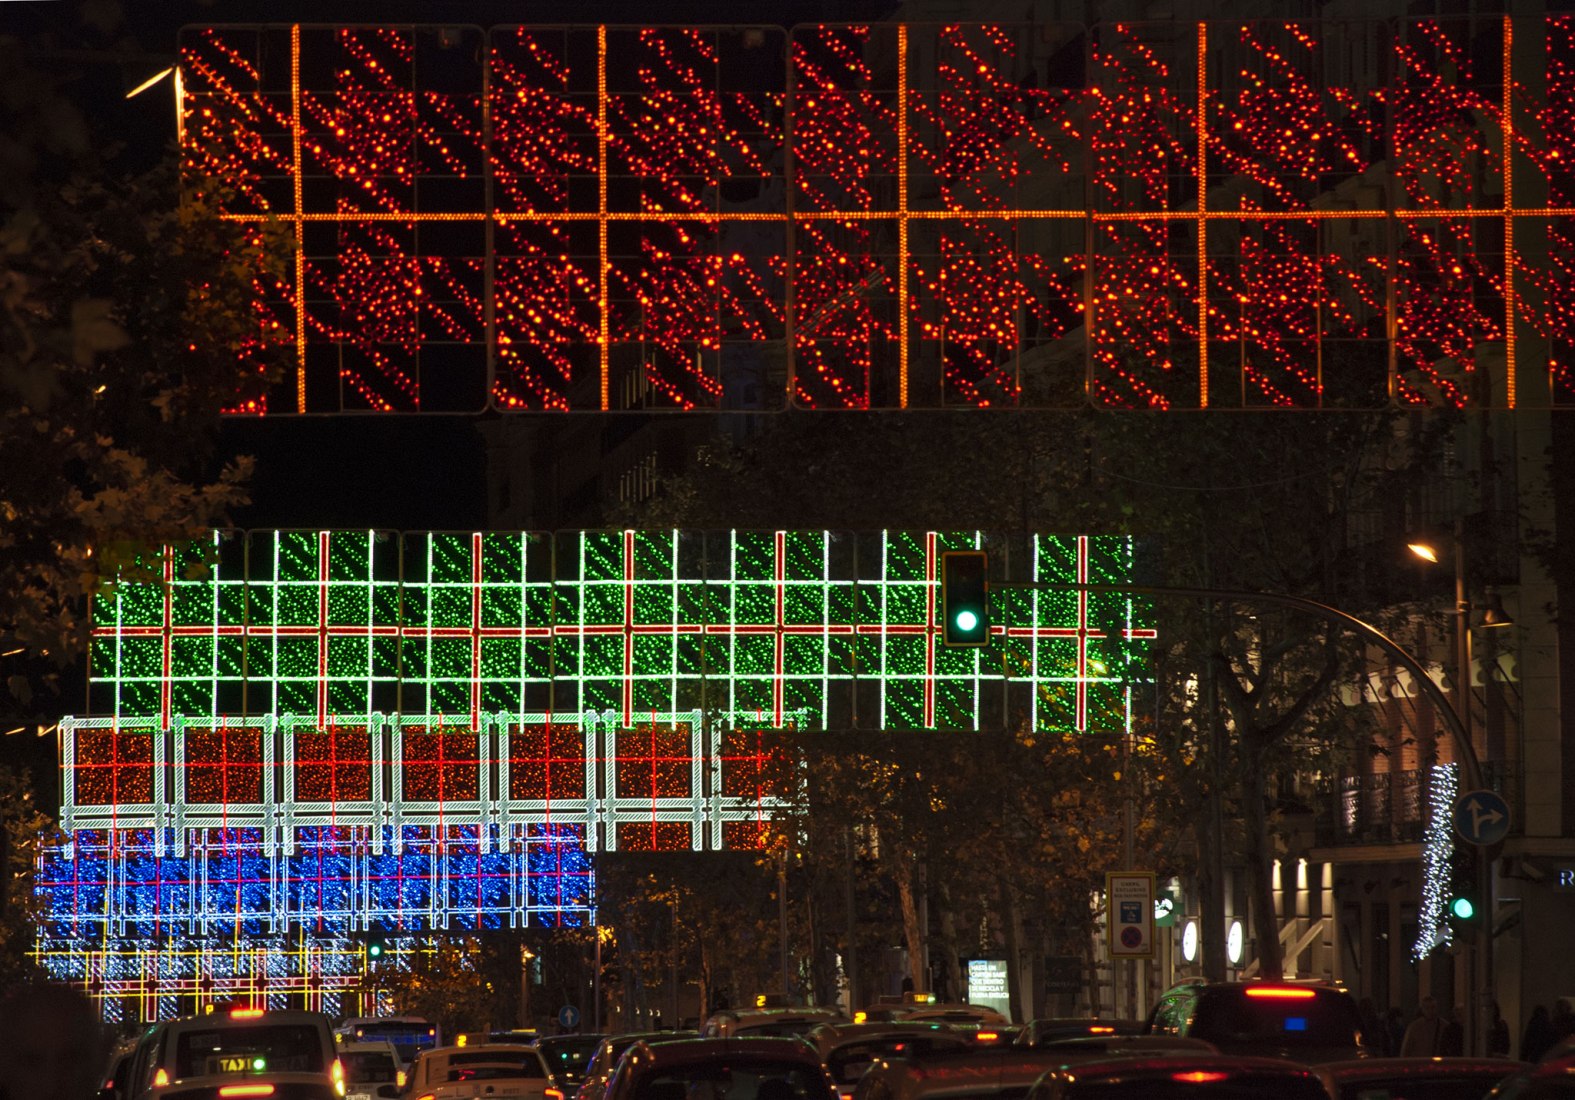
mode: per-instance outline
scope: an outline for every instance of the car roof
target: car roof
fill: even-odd
[[[636,1045],[644,1048],[643,1053],[656,1066],[674,1065],[707,1060],[722,1054],[794,1059],[821,1066],[819,1056],[805,1040],[791,1037],[737,1036],[731,1037],[700,1037],[661,1042],[637,1041]]]
[[[164,1026],[170,1029],[177,1029],[256,1026],[262,1024],[301,1024],[322,1025],[332,1031],[328,1017],[320,1013],[302,1009],[264,1010],[254,1015],[235,1016],[235,1008],[199,1015],[179,1017],[164,1022]],[[251,1012],[243,1006],[238,1006],[239,1011]]]
[[[511,1043],[489,1042],[486,1043],[467,1043],[463,1045],[450,1045],[433,1048],[421,1052],[420,1057],[424,1058],[442,1056],[461,1053],[495,1053],[500,1056],[515,1055],[528,1052],[540,1060],[541,1054],[533,1045],[526,1043]]]
[[[348,1042],[340,1042],[336,1049],[343,1053],[355,1053],[378,1052],[387,1053],[398,1059],[397,1048],[388,1040],[373,1039]]]
[[[1194,1071],[1218,1070],[1235,1072],[1278,1073],[1286,1076],[1317,1080],[1316,1074],[1310,1067],[1284,1059],[1254,1056],[1241,1056],[1178,1051],[1156,1057],[1134,1056],[1117,1056],[1093,1060],[1080,1060],[1056,1069],[1054,1073],[1067,1076],[1075,1075],[1079,1081],[1103,1076],[1188,1073]]]
[[[1432,1075],[1441,1070],[1465,1073],[1497,1073],[1504,1077],[1524,1068],[1530,1064],[1505,1058],[1489,1058],[1466,1056],[1443,1056],[1439,1057],[1389,1057],[1345,1060],[1320,1064],[1316,1069],[1339,1081]]]
[[[971,1045],[941,1048],[907,1058],[890,1058],[878,1062],[871,1072],[889,1074],[919,1083],[940,1083],[961,1089],[977,1088],[981,1084],[1002,1085],[1031,1083],[1048,1069],[1056,1067],[1064,1061],[1045,1052],[1010,1046],[982,1046]]]

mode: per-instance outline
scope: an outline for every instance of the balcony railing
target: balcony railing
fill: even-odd
[[[1402,771],[1341,777],[1323,786],[1316,822],[1316,835],[1319,845],[1407,843],[1420,842],[1429,816],[1427,770]],[[1518,805],[1519,775],[1514,765],[1502,762],[1484,762],[1482,766],[1484,784],[1504,797],[1514,809]]]

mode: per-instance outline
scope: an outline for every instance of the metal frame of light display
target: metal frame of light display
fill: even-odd
[[[992,590],[992,637],[987,648],[949,649],[940,642],[938,570],[941,551],[989,545],[999,579],[1115,583],[1131,575],[1133,545],[1126,537],[989,537],[977,533],[693,532],[437,533],[218,531],[210,543],[167,552],[160,582],[124,583],[94,604],[88,715],[60,722],[63,844],[44,850],[37,885],[46,913],[39,954],[56,976],[89,985],[114,1014],[165,1014],[207,993],[345,1009],[366,992],[356,934],[373,928],[395,936],[401,955],[430,933],[593,922],[595,851],[754,848],[784,796],[773,730],[972,730],[1016,726],[1125,731],[1149,627],[1143,605],[1126,596],[1024,586]]]
[[[747,27],[203,27],[182,32],[179,107],[189,176],[223,181],[227,217],[256,228],[273,218],[293,230],[296,262],[283,281],[258,281],[259,336],[293,342],[298,366],[289,385],[243,412],[688,409],[929,407],[1298,408],[1575,404],[1575,16],[1371,21]]]

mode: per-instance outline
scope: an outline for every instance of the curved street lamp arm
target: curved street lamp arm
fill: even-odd
[[[1375,626],[1341,609],[1303,597],[1273,593],[1205,588],[1041,581],[1022,583],[1007,582],[993,586],[1005,588],[1051,588],[1122,594],[1195,597],[1249,604],[1269,604],[1306,611],[1332,622],[1345,626],[1380,647],[1411,673],[1415,681],[1434,704],[1448,729],[1464,772],[1467,790],[1481,789],[1483,785],[1480,763],[1456,708],[1418,659]]]

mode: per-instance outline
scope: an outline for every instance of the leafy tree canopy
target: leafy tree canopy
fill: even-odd
[[[83,652],[87,600],[123,571],[151,561],[159,545],[199,537],[244,500],[250,459],[234,458],[213,471],[212,443],[221,409],[264,386],[281,361],[278,340],[257,329],[250,303],[256,288],[277,272],[276,233],[219,220],[209,200],[180,196],[175,153],[151,170],[123,177],[115,166],[113,135],[96,132],[105,114],[74,100],[77,89],[48,39],[0,38],[0,521],[0,703],[13,718],[43,714],[59,669]],[[94,8],[95,27],[83,27],[80,40],[116,41],[114,8]]]

